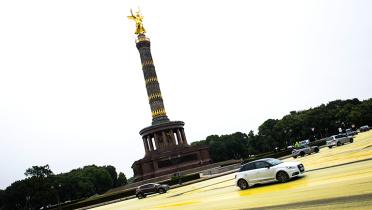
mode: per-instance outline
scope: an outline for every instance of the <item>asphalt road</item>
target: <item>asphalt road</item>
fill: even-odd
[[[295,179],[283,184],[277,183],[257,186],[243,191],[235,186],[234,175],[236,174],[231,174],[171,190],[165,194],[159,195],[152,195],[140,200],[134,199],[124,201],[96,208],[98,210],[104,210],[123,209],[128,210],[135,209],[137,210],[190,209],[302,209],[372,209],[372,131],[366,133],[362,133],[358,135],[353,143],[330,149],[326,148],[321,149],[319,153],[299,158],[295,160],[304,163],[306,170],[309,170],[304,177]],[[289,158],[283,161],[293,161],[293,158]]]

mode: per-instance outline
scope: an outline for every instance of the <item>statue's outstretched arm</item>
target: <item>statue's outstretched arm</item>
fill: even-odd
[[[130,9],[131,15],[132,16],[127,16],[129,20],[130,19],[135,20],[136,18],[133,14],[132,9]]]

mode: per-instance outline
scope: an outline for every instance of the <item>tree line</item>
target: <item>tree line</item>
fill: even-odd
[[[204,140],[193,142],[192,145],[208,145],[210,154],[214,162],[222,161],[232,159],[236,159],[247,158],[254,155],[286,149],[288,146],[293,145],[298,141],[308,139],[312,141],[326,137],[338,133],[340,128],[344,131],[348,128],[355,130],[361,126],[372,124],[372,98],[361,102],[357,98],[348,100],[338,100],[332,101],[327,104],[323,104],[317,107],[301,111],[292,111],[281,119],[269,119],[262,123],[258,128],[258,132],[256,135],[252,130],[247,133],[238,132],[227,135],[210,135]]]
[[[93,165],[86,166],[82,168],[75,169],[67,173],[63,173],[55,175],[49,167],[49,165],[43,166],[33,166],[25,171],[26,178],[13,183],[4,190],[0,190],[0,209],[6,210],[23,209],[41,209],[39,208],[59,204],[57,203],[71,202],[97,194],[101,194],[112,188],[122,186],[127,184],[127,179],[124,173],[120,172],[118,175],[114,166],[109,165],[100,167]]]

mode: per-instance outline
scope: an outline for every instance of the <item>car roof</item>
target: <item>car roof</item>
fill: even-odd
[[[261,161],[265,161],[274,159],[276,158],[262,158],[264,159],[260,159],[248,162],[243,165],[246,165],[252,163]]]
[[[157,183],[147,183],[143,184],[137,187],[140,187],[146,185],[153,184],[157,185]]]

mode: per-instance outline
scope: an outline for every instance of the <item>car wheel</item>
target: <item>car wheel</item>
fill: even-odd
[[[165,189],[161,188],[159,188],[158,191],[161,195],[162,194],[166,192]]]
[[[350,143],[353,143],[353,139],[350,139]]]
[[[304,157],[305,155],[304,151],[303,153],[302,151],[300,154],[301,157]]]
[[[244,190],[248,188],[249,186],[247,182],[248,181],[246,181],[242,179],[238,181],[238,185],[242,191],[243,190]]]
[[[341,142],[337,142],[337,146],[341,146],[342,145]]]
[[[289,176],[286,172],[282,171],[279,171],[276,176],[276,178],[280,183],[284,183],[288,181],[289,180]]]
[[[319,152],[319,148],[315,147],[317,148],[314,148],[314,152],[317,153]]]
[[[145,197],[143,194],[144,193],[138,193],[137,196],[138,199],[141,199]]]

